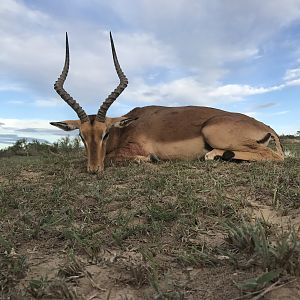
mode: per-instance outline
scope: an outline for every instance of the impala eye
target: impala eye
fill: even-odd
[[[109,132],[107,132],[102,136],[102,140],[104,140],[108,138],[109,134]]]

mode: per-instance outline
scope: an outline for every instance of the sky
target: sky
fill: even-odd
[[[112,31],[119,61],[129,80],[129,85],[108,111],[109,117],[121,116],[137,106],[157,105],[172,106],[197,105],[213,107],[246,114],[268,124],[280,134],[295,134],[300,128],[300,0],[226,0],[112,0],[108,1],[86,0],[0,0],[0,148],[7,147],[20,138],[35,139],[52,142],[66,135],[67,133],[52,126],[48,122],[76,119],[78,115],[54,92],[53,85],[63,67],[65,51],[65,31],[69,36],[71,62],[69,74],[64,87],[80,104],[88,114],[95,114],[106,97],[119,83],[113,66],[108,33]]]

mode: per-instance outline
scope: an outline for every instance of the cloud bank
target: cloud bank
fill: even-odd
[[[37,98],[34,103],[38,106],[57,105],[58,101],[52,101],[56,97],[52,86],[62,69],[64,57],[64,31],[69,30],[71,53],[71,69],[66,84],[67,88],[82,104],[99,102],[106,97],[118,82],[113,66],[109,46],[107,24],[96,23],[93,19],[88,21],[82,14],[80,21],[72,17],[73,10],[83,8],[88,12],[95,11],[95,19],[99,13],[107,12],[118,17],[126,25],[122,31],[118,25],[114,32],[115,41],[121,64],[129,78],[130,84],[122,101],[139,104],[144,102],[148,95],[162,99],[167,94],[166,104],[173,96],[173,102],[185,104],[192,99],[194,103],[232,101],[250,95],[271,92],[272,88],[241,85],[233,83],[224,85],[219,81],[229,72],[228,63],[257,59],[263,52],[261,44],[300,17],[300,2],[295,0],[279,1],[265,1],[263,6],[260,1],[242,2],[235,1],[219,2],[205,0],[201,1],[192,0],[188,2],[181,0],[175,2],[171,1],[126,1],[115,0],[104,3],[97,3],[91,0],[82,3],[76,2],[70,12],[62,17],[50,8],[36,3],[28,5],[26,1],[5,0],[0,3],[1,66],[0,75],[0,90],[26,90],[35,91]],[[299,79],[299,68],[285,71],[284,80]],[[15,82],[4,82],[8,77]]]
[[[240,103],[238,109],[256,117],[261,109],[279,110],[270,112],[274,115],[290,110],[280,106],[274,94],[300,86],[300,48],[295,38],[288,30],[300,21],[300,2],[296,0],[274,0],[243,2],[234,0],[224,1],[205,0],[151,1],[142,0],[78,1],[57,0],[49,1],[6,0],[0,2],[0,39],[1,45],[0,66],[0,100],[2,105],[15,109],[1,109],[0,116],[5,124],[0,126],[3,135],[4,126],[7,134],[25,135],[26,131],[41,138],[44,133],[50,140],[59,135],[38,121],[43,119],[45,124],[50,120],[76,117],[70,109],[53,90],[53,84],[62,70],[65,50],[65,30],[69,33],[71,60],[70,70],[65,86],[67,91],[90,113],[95,113],[103,100],[118,85],[118,79],[113,66],[109,42],[109,30],[112,30],[120,63],[129,80],[129,87],[114,104],[109,112],[111,116],[122,115],[134,107],[148,105],[199,105],[235,108],[235,103]],[[254,96],[266,97],[266,103],[247,105],[249,99],[253,100]],[[294,57],[294,63],[287,63],[287,56],[280,61],[281,55],[286,50],[290,60]],[[16,123],[10,120],[16,113]]]

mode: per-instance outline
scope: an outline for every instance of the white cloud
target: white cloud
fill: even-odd
[[[297,78],[295,77],[300,77],[300,68],[293,68],[295,69],[291,69],[287,70],[283,79],[287,81],[287,80],[291,80]]]
[[[64,101],[54,98],[50,98],[52,99],[39,99],[34,101],[33,103],[35,106],[42,107],[53,107],[65,105],[64,102]]]
[[[53,129],[53,126],[50,125],[48,120],[44,120],[34,119],[30,120],[12,119],[0,118],[0,123],[4,125],[5,123],[5,126],[3,126],[3,129],[8,128],[20,129],[25,128],[38,128],[49,129]]]
[[[97,28],[85,31],[76,31],[76,24],[68,24],[63,20],[48,16],[13,0],[8,0],[6,4],[0,3],[0,25],[1,49],[0,62],[1,66],[0,73],[0,90],[16,90],[25,89],[30,90],[37,94],[52,97],[56,94],[53,88],[54,82],[59,75],[63,66],[65,51],[64,28],[70,29],[69,34],[71,61],[69,74],[66,83],[66,88],[73,97],[83,103],[94,102],[98,99],[103,99],[117,86],[118,78],[113,65],[109,41],[108,31]],[[176,58],[172,53],[172,49],[155,38],[153,34],[144,32],[132,33],[122,33],[115,32],[114,37],[120,62],[129,79],[135,74],[142,76],[147,73],[149,69],[156,67],[167,68],[175,64]],[[42,100],[37,100],[36,104],[40,106],[49,106],[51,102],[47,103]],[[22,83],[22,85],[7,83],[7,77],[16,82]],[[6,81],[1,84],[1,79]]]
[[[1,83],[0,81],[0,92],[3,91],[23,91],[24,89],[21,85],[14,83],[7,83],[3,82]]]
[[[292,80],[286,82],[285,85],[288,86],[299,86],[300,84],[300,78]]]
[[[140,80],[133,81],[134,88],[128,90],[124,96],[128,99],[138,99],[138,104],[145,103],[143,104],[150,103],[162,105],[162,104],[171,106],[174,105],[178,105],[186,102],[195,103],[195,101],[199,103],[203,95],[207,94],[206,92],[206,88],[202,87],[201,84],[194,78],[191,77],[187,78],[183,78],[174,80],[170,82],[163,83],[159,83],[155,85],[148,85],[144,82]],[[207,102],[207,99],[202,99],[202,101]]]
[[[269,87],[265,88],[266,87],[254,87],[247,85],[230,84],[218,87],[210,93],[210,96],[217,97],[222,97],[227,96],[231,99],[240,99],[244,97],[253,95],[269,93],[284,88],[284,85],[281,85]]]
[[[57,141],[61,137],[70,135],[73,136],[78,134],[77,130],[67,133],[54,127],[50,125],[48,120],[30,119],[25,120],[17,119],[10,119],[0,118],[0,148],[3,148],[13,144],[17,140],[22,138],[44,140],[51,142]]]
[[[290,110],[286,110],[282,111],[278,111],[271,114],[275,116],[281,115],[284,115],[290,112],[288,111]]]
[[[4,0],[6,1],[1,1],[0,6],[1,19],[4,24],[6,24],[5,20],[7,19],[14,18],[18,19],[19,21],[24,20],[29,20],[33,22],[38,23],[42,25],[45,21],[49,21],[49,18],[44,14],[39,11],[32,9],[33,8],[30,9],[23,4],[22,2],[13,0]]]
[[[273,101],[274,102],[269,102],[261,104],[255,106],[255,109],[270,109],[268,108],[273,107],[277,105],[277,103]]]
[[[65,102],[59,98],[39,99],[34,100],[24,97],[26,99],[22,100],[17,99],[5,101],[5,103],[9,104],[18,105],[31,106],[43,108],[51,107],[64,106],[65,104],[64,105]]]
[[[114,11],[118,19],[124,22],[124,29],[114,31],[115,43],[121,64],[131,83],[133,78],[143,81],[160,68],[166,73],[159,88],[162,92],[175,96],[175,100],[181,97],[188,99],[193,95],[207,95],[205,86],[214,87],[228,71],[225,63],[257,58],[260,54],[260,44],[271,36],[280,28],[287,25],[300,16],[298,1],[288,0],[283,4],[280,0],[265,1],[263,6],[258,0],[245,3],[235,2],[231,4],[220,2],[190,0],[188,4],[182,0],[174,2],[169,0],[163,2],[156,0],[151,1],[139,0],[127,1],[113,0],[104,4],[89,0],[84,3],[93,7],[93,11]],[[30,89],[41,96],[54,97],[53,84],[62,69],[64,57],[64,31],[69,30],[71,58],[70,73],[66,83],[67,90],[81,103],[92,103],[105,98],[115,86],[118,81],[112,63],[108,38],[108,25],[95,24],[87,19],[85,23],[67,15],[65,20],[61,15],[34,9],[22,2],[11,0],[1,1],[0,7],[1,65],[0,78],[10,78],[16,82],[22,82],[24,88]],[[246,86],[233,85],[218,87],[211,96],[224,95],[235,98],[234,93],[239,97],[242,93],[246,96],[266,92],[262,89],[254,90]],[[53,105],[38,99],[37,105]],[[191,75],[198,80],[190,80]],[[150,88],[152,94],[156,88]],[[130,26],[137,29],[130,31]],[[189,87],[184,91],[183,86]],[[75,3],[79,7],[83,4]],[[147,98],[143,92],[143,98]]]
[[[224,62],[256,58],[259,54],[259,47],[262,42],[266,41],[282,28],[300,17],[300,2],[296,0],[288,0],[284,2],[277,0],[267,0],[262,3],[258,0],[248,1],[230,1],[192,0],[188,1],[182,0],[175,1],[169,0],[162,1],[134,0],[125,3],[121,0],[114,0],[104,3],[122,19],[123,23],[147,31],[155,32],[156,36],[172,47],[185,66],[209,69],[221,68]]]
[[[164,83],[159,83],[155,85],[148,85],[143,81],[139,80],[133,81],[133,89],[128,89],[124,96],[125,99],[138,99],[138,105],[154,104],[171,106],[192,104],[195,105],[210,105],[218,103],[225,103],[239,101],[248,96],[270,93],[279,90],[283,89],[289,85],[287,84],[283,84],[275,86],[265,87],[258,87],[246,85],[231,84],[223,85],[212,85],[210,86],[204,85],[194,77],[177,79],[173,81]]]
[[[127,73],[132,71],[141,73],[146,71],[144,69],[157,67],[166,68],[170,68],[175,67],[177,63],[177,59],[174,54],[172,48],[166,44],[156,39],[152,33],[120,33],[114,34],[114,38],[116,41],[116,45],[118,54],[122,59],[122,66]]]
[[[288,126],[287,124],[283,124],[285,125],[280,125],[275,128],[276,131],[279,135],[284,134],[294,134],[292,135],[296,134],[297,130],[298,129],[292,126]]]
[[[251,111],[253,112],[248,111],[250,112],[244,112],[244,114],[253,118],[256,118],[257,116],[257,112]]]
[[[18,105],[22,105],[26,103],[22,100],[10,100],[6,102],[9,104]]]

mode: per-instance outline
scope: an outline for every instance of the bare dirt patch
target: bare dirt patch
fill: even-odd
[[[23,177],[23,179],[32,180],[39,180],[41,176],[44,176],[43,172],[38,172],[31,170],[22,170],[20,174],[21,177]]]
[[[277,210],[273,206],[259,203],[256,201],[249,202],[250,206],[245,209],[246,213],[254,220],[260,218],[271,224],[277,225],[279,229],[286,230],[291,227],[300,228],[300,209],[295,210],[291,210],[287,213],[283,213],[283,211]]]

